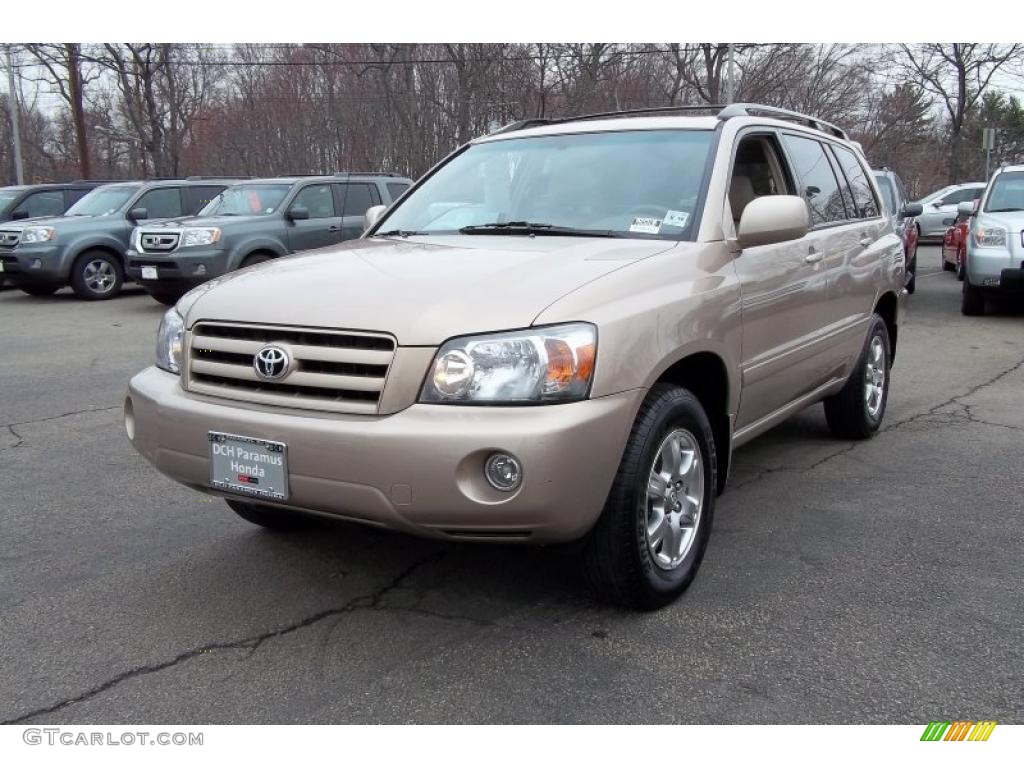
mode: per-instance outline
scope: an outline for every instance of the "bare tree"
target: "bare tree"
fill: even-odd
[[[1007,45],[970,43],[928,43],[911,46],[901,45],[903,69],[909,77],[919,82],[924,89],[935,96],[945,109],[951,140],[948,164],[948,181],[955,184],[961,177],[963,148],[962,143],[962,131],[968,111],[974,107],[989,87],[994,75],[1009,62],[1019,59],[1024,49],[1020,44]]]

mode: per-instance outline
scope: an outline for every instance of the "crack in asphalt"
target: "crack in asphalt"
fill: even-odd
[[[3,449],[4,450],[8,450],[18,448],[22,445],[25,441],[24,437],[17,432],[12,425],[6,425],[7,430],[17,439],[17,442]]]
[[[491,626],[491,623],[469,617],[440,613],[414,607],[384,606],[380,603],[388,594],[403,587],[403,583],[421,568],[439,561],[445,555],[443,549],[419,559],[404,568],[386,584],[373,592],[355,597],[338,607],[321,611],[286,626],[234,641],[209,644],[183,652],[171,659],[154,664],[145,665],[123,672],[83,693],[66,699],[50,706],[40,708],[7,720],[0,721],[0,725],[17,725],[35,717],[51,714],[75,704],[84,702],[128,680],[165,670],[210,651],[244,649],[248,651],[243,660],[248,660],[267,641],[290,634],[313,625],[328,618],[341,616],[361,610],[406,612],[427,615],[442,619],[468,621],[475,624]]]
[[[962,414],[965,421],[1003,429],[1020,430],[1024,428],[982,420],[973,415],[970,405],[961,401],[992,385],[1024,367],[1024,358],[1012,366],[987,380],[924,411],[888,425],[880,430],[879,434],[894,431],[921,420],[936,417],[947,417],[946,421],[938,422],[943,426],[954,424],[958,415]],[[773,474],[812,471],[868,443],[867,441],[855,441],[807,466],[784,465],[779,467],[763,467],[752,477],[733,486],[734,491],[756,483]],[[939,413],[944,409],[956,405],[959,410],[947,414]]]
[[[86,413],[103,412],[122,408],[121,404],[113,406],[97,407],[90,407],[63,413],[57,415],[17,422],[12,422],[1,426],[8,428],[50,421]]]

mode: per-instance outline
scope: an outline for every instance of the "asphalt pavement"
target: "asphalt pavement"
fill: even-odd
[[[267,533],[239,519],[220,501],[181,487],[158,473],[130,448],[120,421],[127,378],[150,362],[162,307],[137,290],[109,302],[81,303],[66,290],[47,300],[0,291],[0,723],[600,722],[657,723],[924,723],[941,718],[1024,722],[1024,507],[1021,464],[1024,453],[1024,307],[970,319],[959,313],[959,282],[938,268],[938,248],[920,250],[921,275],[901,332],[884,430],[869,442],[851,443],[830,438],[818,405],[738,451],[728,491],[720,499],[703,569],[683,599],[658,613],[629,613],[594,602],[566,548],[443,544],[341,523],[292,534]]]

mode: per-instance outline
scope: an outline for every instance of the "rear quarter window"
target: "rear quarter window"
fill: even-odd
[[[396,200],[408,189],[410,185],[405,183],[388,183],[386,186],[392,202]]]

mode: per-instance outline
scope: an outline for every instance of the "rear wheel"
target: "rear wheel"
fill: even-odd
[[[908,268],[909,278],[906,284],[906,289],[909,295],[915,293],[916,289],[916,273],[917,269],[916,252],[908,264]]]
[[[78,257],[71,269],[71,284],[76,296],[86,300],[105,300],[119,295],[123,282],[123,271],[119,258],[104,251],[89,251]]]
[[[985,300],[980,288],[971,284],[969,277],[965,276],[963,283],[963,287],[961,309],[963,315],[968,316],[979,316],[984,314],[985,310]]]
[[[292,512],[264,505],[230,499],[225,499],[228,506],[237,514],[248,522],[273,530],[297,530],[311,526],[312,519],[297,512]]]
[[[864,439],[870,437],[878,430],[885,412],[889,385],[890,343],[887,326],[882,318],[876,314],[872,319],[865,345],[844,388],[837,394],[826,399],[824,405],[828,425],[834,436],[845,439]]]
[[[50,296],[58,290],[60,286],[55,284],[23,284],[18,287],[25,293],[32,296]]]
[[[664,606],[680,595],[690,585],[701,563],[711,529],[717,479],[716,451],[711,426],[703,407],[693,394],[677,385],[659,384],[652,388],[639,411],[601,517],[584,542],[583,557],[586,576],[599,597],[631,608],[652,609]]]
[[[942,267],[943,271],[952,271],[956,269],[956,265],[946,260],[945,254],[943,254],[942,259]]]

